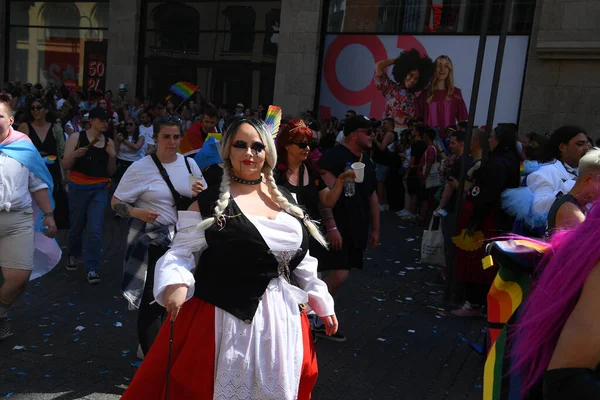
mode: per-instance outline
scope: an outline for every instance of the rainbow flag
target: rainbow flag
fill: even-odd
[[[177,82],[170,87],[170,91],[177,95],[177,96],[181,97],[185,100],[192,96],[198,89],[198,86],[192,84],[188,82]]]
[[[165,98],[166,102],[167,101],[173,97],[173,96],[172,94],[168,94]]]
[[[512,361],[510,355],[510,338],[515,323],[518,317],[519,308],[528,294],[531,282],[531,274],[549,247],[536,242],[525,240],[496,241],[490,246],[489,255],[483,259],[484,269],[495,264],[499,266],[498,273],[488,294],[487,300],[488,310],[488,333],[487,342],[489,349],[484,369],[483,384],[483,400],[520,400],[521,383],[519,373],[510,373]]]

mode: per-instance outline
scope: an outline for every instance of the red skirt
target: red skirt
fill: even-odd
[[[485,256],[485,248],[488,240],[500,235],[496,228],[495,221],[495,214],[492,212],[485,217],[481,224],[480,228],[486,241],[481,248],[474,251],[468,251],[460,249],[456,246],[455,261],[456,275],[458,280],[464,283],[474,283],[484,285],[491,285],[498,271],[498,267],[496,266],[484,270],[482,266],[482,260]],[[473,214],[474,208],[474,202],[467,199],[464,203],[459,223],[458,232],[460,235],[464,229],[467,229]]]
[[[215,355],[215,306],[193,296],[181,309],[175,322],[169,391],[169,399],[184,399],[213,400],[214,387]],[[171,326],[168,318],[122,398],[126,400],[163,400],[165,396]],[[318,372],[315,348],[309,323],[305,313],[301,313],[301,317],[303,348],[304,352],[297,400],[307,400],[311,398],[311,393],[316,381]]]

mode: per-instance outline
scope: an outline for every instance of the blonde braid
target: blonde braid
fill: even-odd
[[[226,162],[223,167],[224,170],[222,180],[220,186],[220,195],[215,207],[213,217],[208,218],[202,221],[199,225],[199,230],[205,230],[214,225],[223,214],[229,203],[230,197],[230,167]]]
[[[303,210],[299,207],[290,203],[284,195],[280,192],[273,176],[272,170],[264,174],[269,188],[269,191],[275,203],[282,209],[294,216],[302,220],[310,234],[324,247],[328,249],[328,244],[317,227],[305,214]]]

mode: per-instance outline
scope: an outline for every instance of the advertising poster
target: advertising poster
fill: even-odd
[[[87,90],[99,91],[104,92],[106,84],[106,68],[107,46],[107,40],[100,41],[86,41],[84,51],[84,70],[83,87]]]
[[[388,116],[391,110],[405,110],[397,120],[413,117],[409,114],[427,114],[429,118],[435,121],[436,117],[429,117],[447,106],[441,104],[435,112],[434,90],[428,91],[430,84],[436,77],[435,62],[439,56],[447,56],[450,72],[446,71],[446,83],[449,75],[456,89],[448,101],[442,96],[440,102],[454,102],[451,116],[444,118],[438,115],[440,121],[454,120],[456,115],[464,116],[468,112],[476,64],[479,36],[449,36],[431,35],[427,36],[363,35],[328,35],[325,40],[320,93],[320,117],[336,116],[341,119],[349,108],[367,116],[379,119]],[[507,36],[494,123],[505,122],[517,122],[528,46],[528,36]],[[428,81],[419,83],[426,88],[415,93],[407,93],[397,86],[392,73],[393,65],[387,68],[386,72],[393,86],[399,90],[384,92],[375,84],[375,64],[382,60],[395,59],[401,52],[416,49],[422,58],[429,58],[432,62]],[[475,125],[482,125],[486,123],[498,42],[498,36],[488,36],[475,118]],[[402,103],[406,97],[415,105]],[[460,96],[465,105],[462,109]]]

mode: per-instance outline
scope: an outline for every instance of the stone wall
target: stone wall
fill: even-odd
[[[279,41],[275,81],[274,102],[282,108],[284,115],[293,114],[313,108],[316,88],[320,42],[320,30],[324,4],[324,0],[282,0]]]
[[[600,138],[600,22],[600,1],[596,0],[579,1],[565,0],[538,0],[528,57],[519,125],[522,133],[533,131],[540,133],[551,131],[565,124],[574,124],[582,127],[595,139]]]
[[[124,83],[128,85],[129,94],[127,98],[131,101],[136,93],[136,82],[139,86],[144,82],[137,82],[137,72],[140,14],[141,0],[110,0],[110,19],[108,35],[107,74],[107,89],[112,89],[115,95],[120,83]]]

